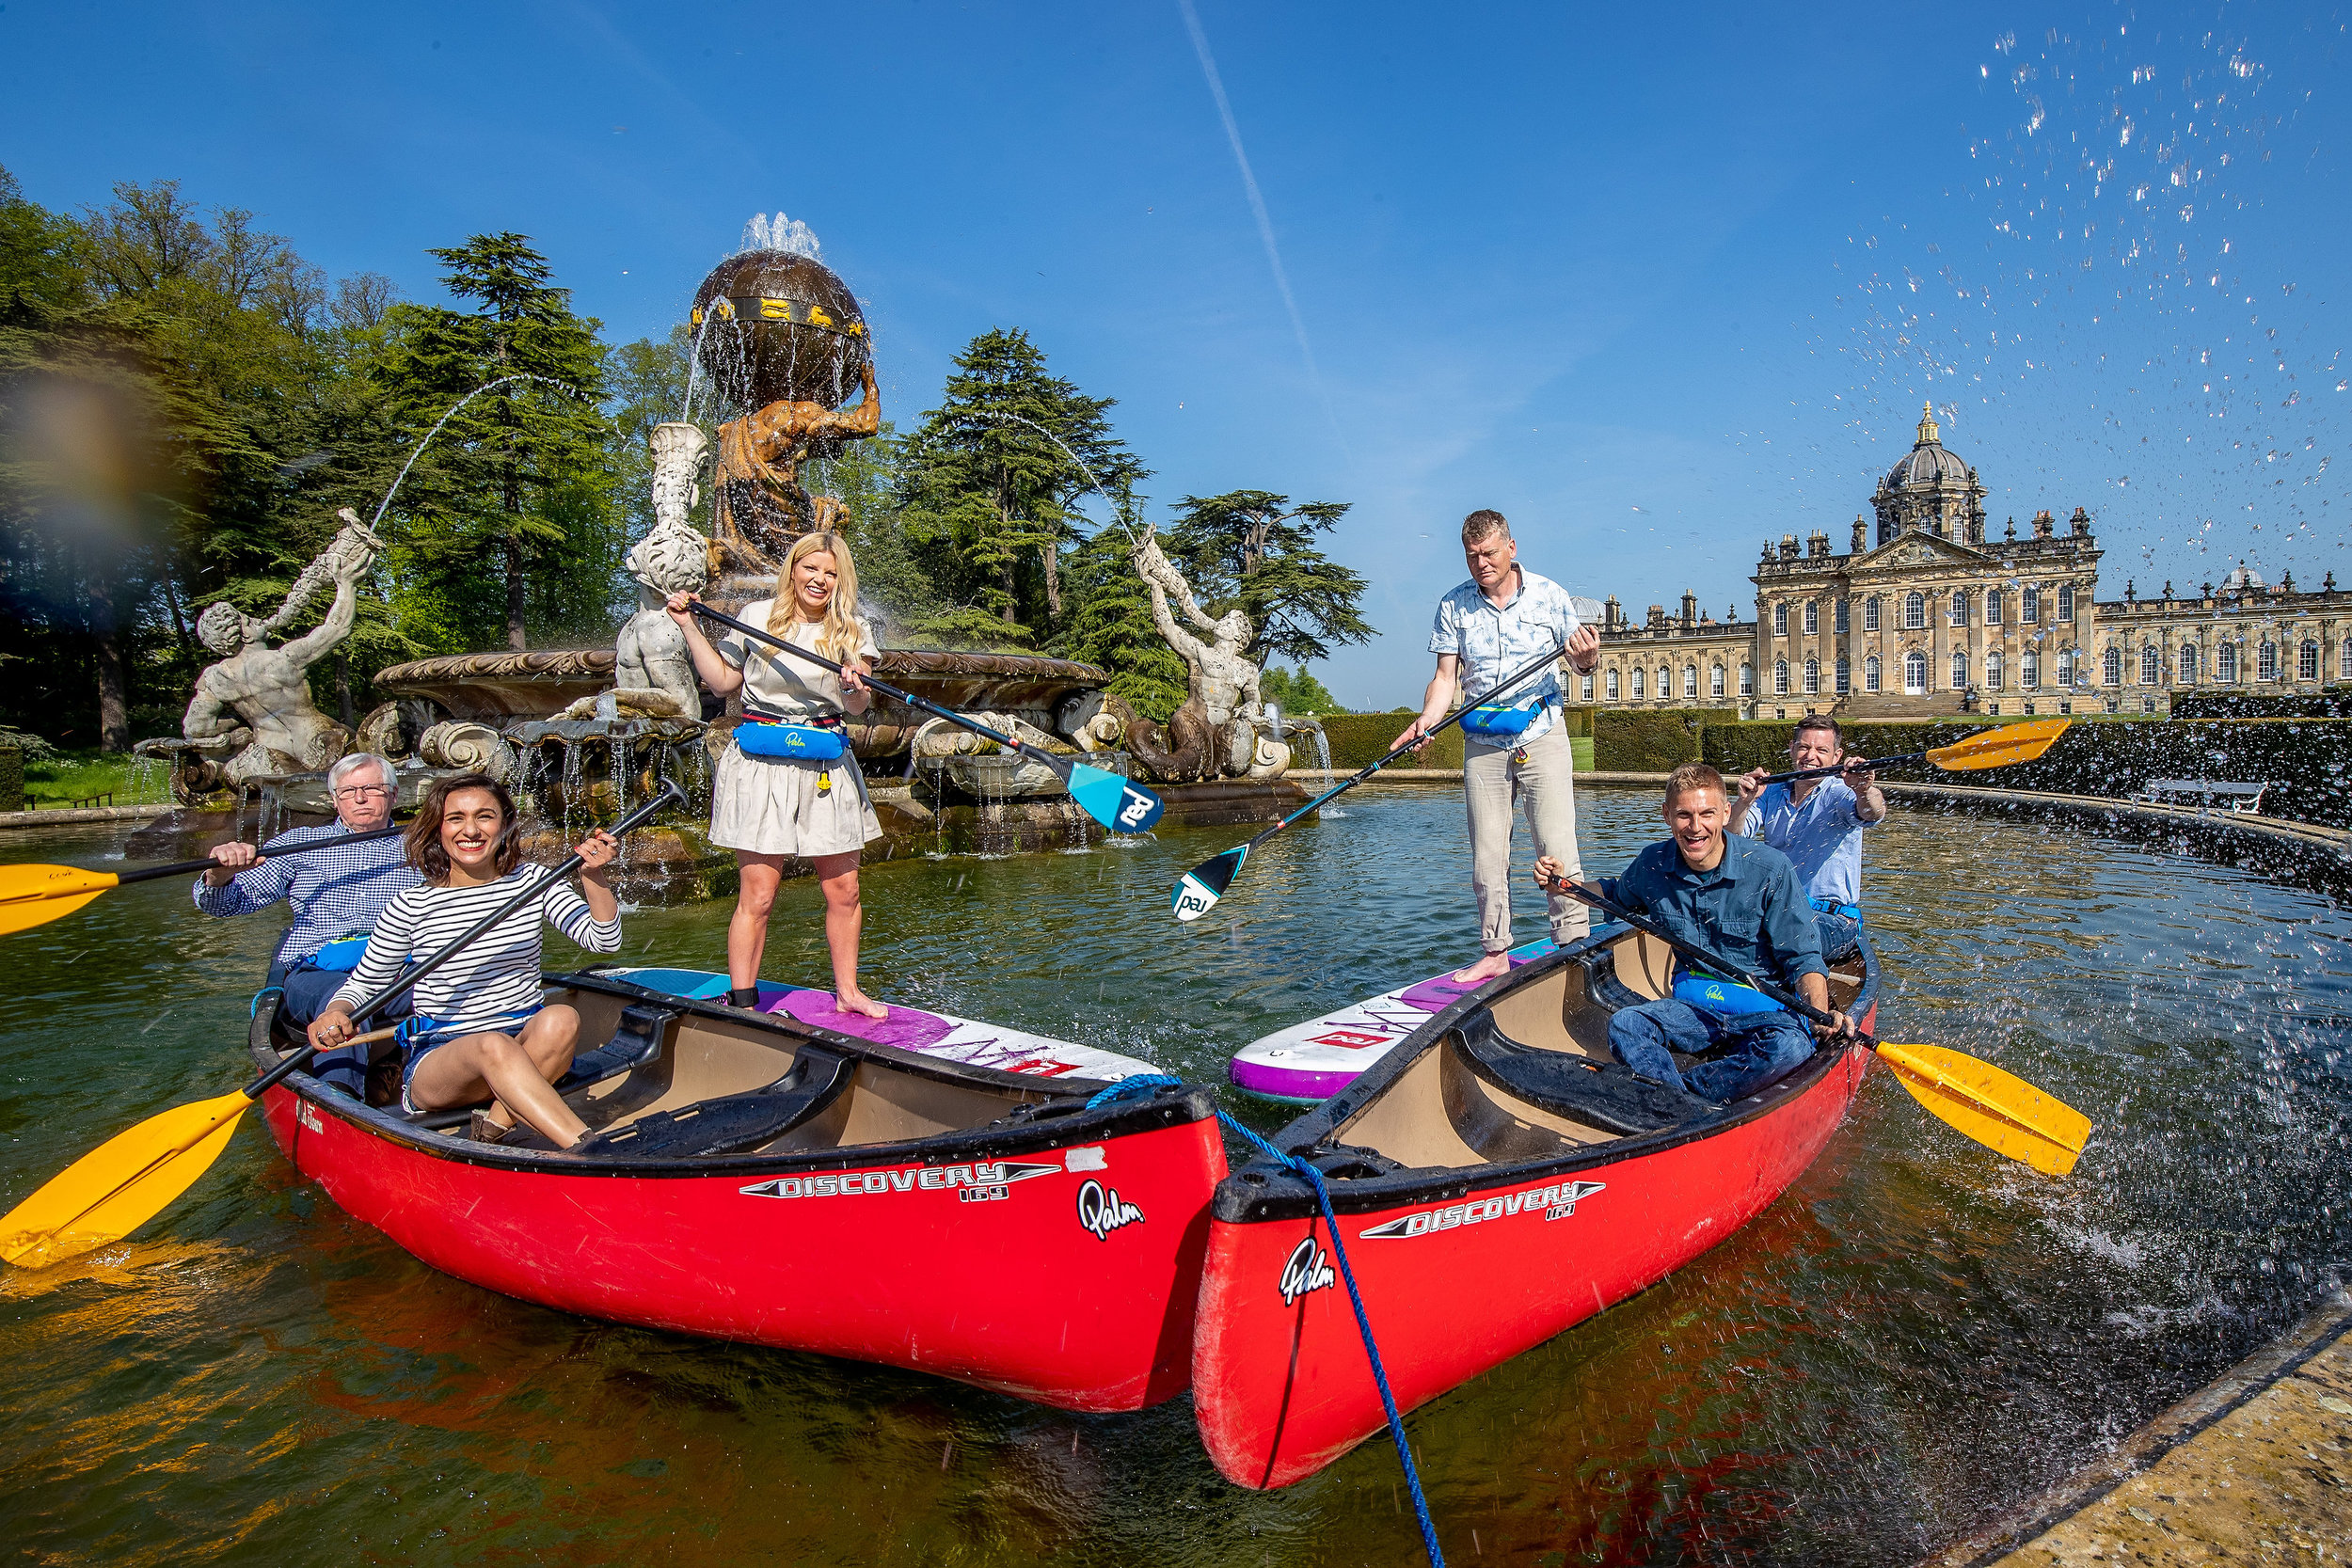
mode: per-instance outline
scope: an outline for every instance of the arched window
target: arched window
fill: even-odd
[[[2058,613],[2057,618],[2059,623],[2072,623],[2074,619],[2074,589],[2070,583],[2059,586],[2058,593]]]
[[[1951,657],[1951,671],[1950,690],[1963,690],[1968,684],[1968,656],[1963,652],[1954,652]]]
[[[1802,630],[1808,635],[1819,634],[1819,602],[1814,600],[1808,600],[1803,605]]]
[[[2058,654],[2056,685],[2062,689],[2074,686],[2075,678],[2075,657],[2074,649],[2062,649]]]
[[[2229,641],[2222,641],[2217,647],[2215,658],[2217,682],[2223,684],[2234,684],[2238,678],[2238,659],[2236,644]]]
[[[2193,643],[2183,643],[2179,649],[2177,681],[2180,685],[2195,685],[2199,678],[2199,646]]]
[[[1661,665],[1657,671],[1657,694],[1661,701],[1670,700],[1673,695],[1672,673],[1669,668]]]
[[[1851,663],[1848,657],[1841,657],[1836,659],[1835,670],[1836,691],[1841,695],[1848,694],[1851,690]]]
[[[1915,650],[1905,654],[1903,660],[1904,689],[1906,694],[1917,695],[1926,693],[1930,664],[1925,654]]]
[[[2159,651],[2154,644],[2145,644],[2141,650],[2138,684],[2145,686],[2158,685],[2160,681],[2162,661]]]
[[[1640,701],[1645,698],[1645,671],[1636,665],[1629,673],[1630,685],[1629,693],[1631,700]]]
[[[1904,616],[1903,625],[1906,629],[1919,629],[1926,626],[1926,602],[1924,594],[1915,591],[1907,595],[1904,604]]]
[[[1753,697],[1755,693],[1755,670],[1752,664],[1744,663],[1740,667],[1739,692],[1741,697]]]
[[[1864,630],[1875,632],[1881,629],[1881,606],[1879,597],[1873,595],[1864,600],[1863,618]]]
[[[2340,678],[2352,682],[2352,637],[2347,637],[2343,642],[2340,653]]]
[[[1836,633],[1841,635],[1849,634],[1850,628],[1850,600],[1844,597],[1840,597],[1835,601],[1835,617],[1834,624]]]
[[[1710,698],[1720,701],[1726,696],[1726,669],[1719,662],[1710,666],[1709,689]]]
[[[1953,591],[1950,596],[1947,613],[1948,624],[1953,626],[1966,626],[1969,623],[1968,594],[1963,591]]]
[[[1613,703],[1620,699],[1620,676],[1617,669],[1612,668],[1606,672],[1606,692],[1607,700]]]
[[[1787,636],[1788,624],[1788,606],[1785,602],[1774,605],[1772,614],[1773,635],[1778,636]]]
[[[1786,659],[1777,659],[1773,667],[1773,686],[1775,694],[1784,696],[1789,694],[1789,673],[1788,665]]]
[[[2021,624],[2030,625],[2040,623],[2041,592],[2038,586],[2028,585],[2021,590]]]
[[[2257,681],[2276,681],[2279,677],[2280,668],[2277,645],[2266,639],[2259,646],[2257,657]]]
[[[1998,588],[1987,591],[1985,603],[1984,623],[1987,626],[2003,625],[2004,595]]]
[[[2002,690],[2005,673],[2003,654],[1996,650],[1988,653],[1985,659],[1984,687],[1989,691]]]
[[[1866,692],[1879,692],[1882,689],[1882,661],[1878,656],[1872,655],[1866,657],[1864,664],[1864,689]]]
[[[1808,658],[1804,661],[1803,674],[1804,691],[1808,694],[1817,694],[1820,690],[1820,661],[1815,658]]]
[[[2105,651],[2102,667],[2102,681],[2105,686],[2121,687],[2122,675],[2122,655],[2120,648],[2111,645]]]
[[[1582,703],[1591,704],[1595,697],[1595,676],[1589,673],[1581,676],[1581,695]]]
[[[2319,644],[2313,641],[2305,641],[2299,649],[2297,675],[2298,680],[2316,681],[2319,677]]]
[[[2040,680],[2040,657],[2038,653],[2027,651],[2021,656],[2021,689],[2030,690],[2038,688]]]
[[[1695,699],[1697,695],[1697,671],[1695,665],[1686,665],[1683,670],[1682,693],[1685,699]]]

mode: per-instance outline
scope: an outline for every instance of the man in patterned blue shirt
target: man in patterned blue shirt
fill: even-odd
[[[310,1023],[348,976],[349,963],[339,969],[323,968],[315,961],[323,947],[372,928],[394,895],[421,882],[421,874],[407,863],[404,840],[398,836],[289,856],[285,850],[389,826],[397,787],[395,768],[386,758],[361,752],[341,759],[326,776],[338,818],[337,824],[289,831],[257,849],[240,840],[217,846],[209,852],[217,864],[197,879],[192,893],[198,909],[221,918],[251,913],[285,899],[294,911],[268,972],[268,985],[282,990],[281,1017],[297,1029]],[[322,1056],[321,1067],[337,1067]]]
[[[1550,856],[1579,876],[1570,740],[1557,721],[1564,697],[1552,664],[1503,697],[1502,723],[1524,725],[1509,733],[1466,717],[1464,783],[1472,851],[1472,885],[1481,918],[1482,959],[1450,976],[1455,985],[1478,985],[1508,972],[1511,942],[1510,857],[1514,804],[1526,813],[1537,856]],[[1465,518],[1461,537],[1471,578],[1445,594],[1437,610],[1429,648],[1438,658],[1421,713],[1391,748],[1418,740],[1445,717],[1459,687],[1466,698],[1482,696],[1549,648],[1561,648],[1571,666],[1587,674],[1598,664],[1598,633],[1581,623],[1565,589],[1518,564],[1515,541],[1502,514],[1481,509]],[[1589,927],[1584,905],[1556,893],[1548,905],[1552,939],[1564,944],[1583,938]]]

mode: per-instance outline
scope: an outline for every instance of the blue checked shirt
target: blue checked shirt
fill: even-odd
[[[1581,624],[1565,591],[1553,581],[1521,566],[1518,591],[1501,610],[1491,604],[1474,581],[1466,581],[1443,596],[1436,611],[1429,652],[1459,657],[1465,699],[1478,699],[1549,648],[1562,645]],[[1547,702],[1518,738],[1521,745],[1535,740],[1553,727],[1562,695],[1554,663],[1508,694],[1518,702],[1542,695]]]
[[[350,831],[340,824],[292,830],[262,845],[263,862],[241,872],[226,886],[213,888],[199,876],[193,886],[195,906],[208,914],[224,917],[253,913],[282,899],[292,904],[294,917],[279,942],[277,962],[307,958],[330,942],[372,929],[395,895],[422,882],[421,875],[405,860],[405,838],[397,836],[279,859],[270,858],[288,849],[345,835]]]

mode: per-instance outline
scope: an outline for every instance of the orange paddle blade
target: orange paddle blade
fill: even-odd
[[[2040,757],[2072,725],[2072,719],[2061,718],[1998,726],[1927,753],[1928,761],[1947,771],[1982,770],[2032,761]]]
[[[45,924],[73,911],[119,883],[117,874],[58,865],[19,864],[0,866],[0,936]]]
[[[1933,1114],[1981,1144],[2045,1173],[2063,1176],[2072,1170],[2094,1128],[2089,1117],[2025,1081],[1978,1058],[1947,1048],[1880,1041],[1876,1053],[1915,1098]]]
[[[145,1120],[87,1154],[0,1218],[0,1260],[35,1269],[119,1240],[174,1200],[218,1158],[252,1100],[240,1091],[171,1109]]]

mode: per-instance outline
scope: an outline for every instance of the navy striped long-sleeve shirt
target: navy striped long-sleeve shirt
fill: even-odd
[[[396,895],[421,884],[421,875],[406,862],[404,839],[396,836],[281,858],[288,849],[349,835],[350,830],[339,823],[292,830],[262,845],[263,861],[241,872],[227,885],[214,888],[200,875],[194,883],[194,904],[205,913],[224,917],[252,913],[284,899],[292,906],[294,917],[280,940],[277,957],[280,962],[308,958],[331,942],[372,929]]]

